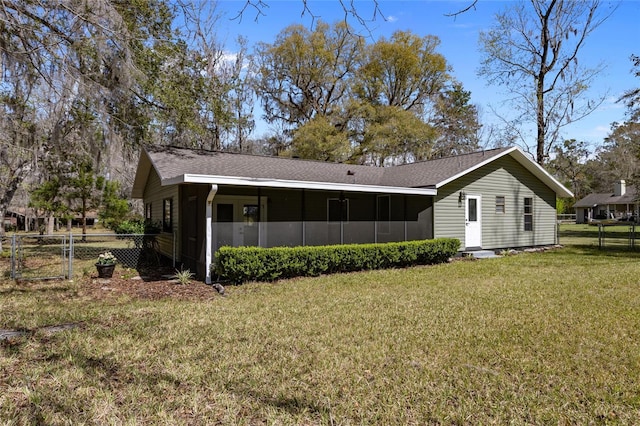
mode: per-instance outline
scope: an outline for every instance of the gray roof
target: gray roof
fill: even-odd
[[[406,188],[437,188],[462,175],[505,155],[510,155],[563,197],[571,193],[521,151],[516,147],[494,149],[444,158],[391,167],[378,167],[287,158],[190,149],[167,146],[147,146],[141,155],[132,193],[134,198],[141,198],[150,168],[154,167],[164,185],[186,182],[185,177],[189,176],[192,183],[198,179],[216,184],[216,178],[227,177],[235,179],[244,179],[244,184],[265,184],[259,180],[285,182],[296,182],[301,185],[307,182],[353,186],[353,190],[371,187]]]
[[[444,181],[463,173],[505,152],[511,148],[499,148],[490,150],[476,152],[426,161],[407,164],[399,166],[386,168],[385,173],[385,182],[390,185],[396,186],[419,187],[431,186],[436,187]]]
[[[634,204],[638,199],[635,186],[627,186],[626,189],[625,194],[621,196],[616,196],[613,192],[609,193],[596,193],[590,194],[574,203],[574,207],[579,208],[586,208],[605,205],[619,205]]]
[[[384,169],[379,167],[374,167],[317,161],[303,160],[291,158],[241,154],[236,153],[200,150],[194,150],[182,148],[162,146],[148,146],[146,150],[161,179],[169,179],[186,173],[191,174],[222,176],[231,176],[256,179],[272,179],[315,182],[325,182],[350,184],[355,183],[367,185],[380,185],[383,179]],[[355,175],[348,175],[349,170]]]

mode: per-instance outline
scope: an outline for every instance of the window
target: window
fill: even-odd
[[[390,231],[390,195],[379,195],[377,198],[377,213],[378,229],[377,227],[379,233],[388,234]]]
[[[243,217],[245,225],[253,225],[259,222],[259,209],[258,205],[245,204],[243,207]]]
[[[327,218],[328,222],[348,222],[349,214],[349,204],[348,199],[327,199]]]
[[[495,212],[499,214],[504,214],[505,212],[505,197],[503,196],[496,196],[496,201]]]
[[[524,200],[524,231],[533,231],[533,198],[525,197]]]
[[[163,217],[162,221],[163,231],[168,232],[173,232],[172,215],[172,198],[168,198],[163,200]]]
[[[151,221],[152,219],[152,203],[146,203],[145,206],[145,218],[147,221]]]

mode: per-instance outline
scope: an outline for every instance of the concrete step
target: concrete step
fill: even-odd
[[[475,250],[471,251],[464,251],[462,254],[463,257],[473,257],[479,259],[492,258],[501,257],[497,255],[496,255],[494,251],[490,250]]]

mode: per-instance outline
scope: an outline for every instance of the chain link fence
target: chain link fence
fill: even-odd
[[[100,254],[107,252],[112,253],[117,260],[118,268],[125,270],[134,270],[141,272],[155,269],[162,265],[175,264],[175,255],[166,256],[160,253],[156,234],[97,234],[75,235],[70,233],[57,235],[13,235],[10,239],[11,248],[10,267],[10,277],[14,279],[30,280],[72,278],[80,276],[89,276],[96,271],[95,264]],[[175,250],[175,237],[171,237],[171,243]]]
[[[605,250],[638,250],[640,247],[640,241],[636,241],[640,227],[633,223],[601,223],[597,224],[560,224],[558,234],[559,243],[565,245],[572,245],[594,247]]]

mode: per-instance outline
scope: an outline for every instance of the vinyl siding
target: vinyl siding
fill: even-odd
[[[556,199],[555,192],[543,183],[511,157],[505,156],[439,189],[434,208],[435,238],[448,237],[461,239],[461,248],[465,248],[465,202],[458,203],[459,192],[463,191],[469,195],[481,195],[482,249],[511,248],[555,244],[556,240]],[[524,200],[527,197],[533,198],[533,231],[524,231]],[[505,213],[496,213],[496,196],[505,196]]]
[[[144,203],[152,203],[152,222],[162,224],[163,214],[163,200],[169,198],[173,198],[172,207],[172,232],[162,232],[157,238],[159,250],[164,255],[173,259],[174,241],[174,235],[176,236],[175,241],[176,261],[181,261],[181,241],[179,227],[180,220],[179,215],[180,210],[179,187],[175,185],[164,187],[161,186],[160,179],[156,171],[152,167],[144,192]]]

